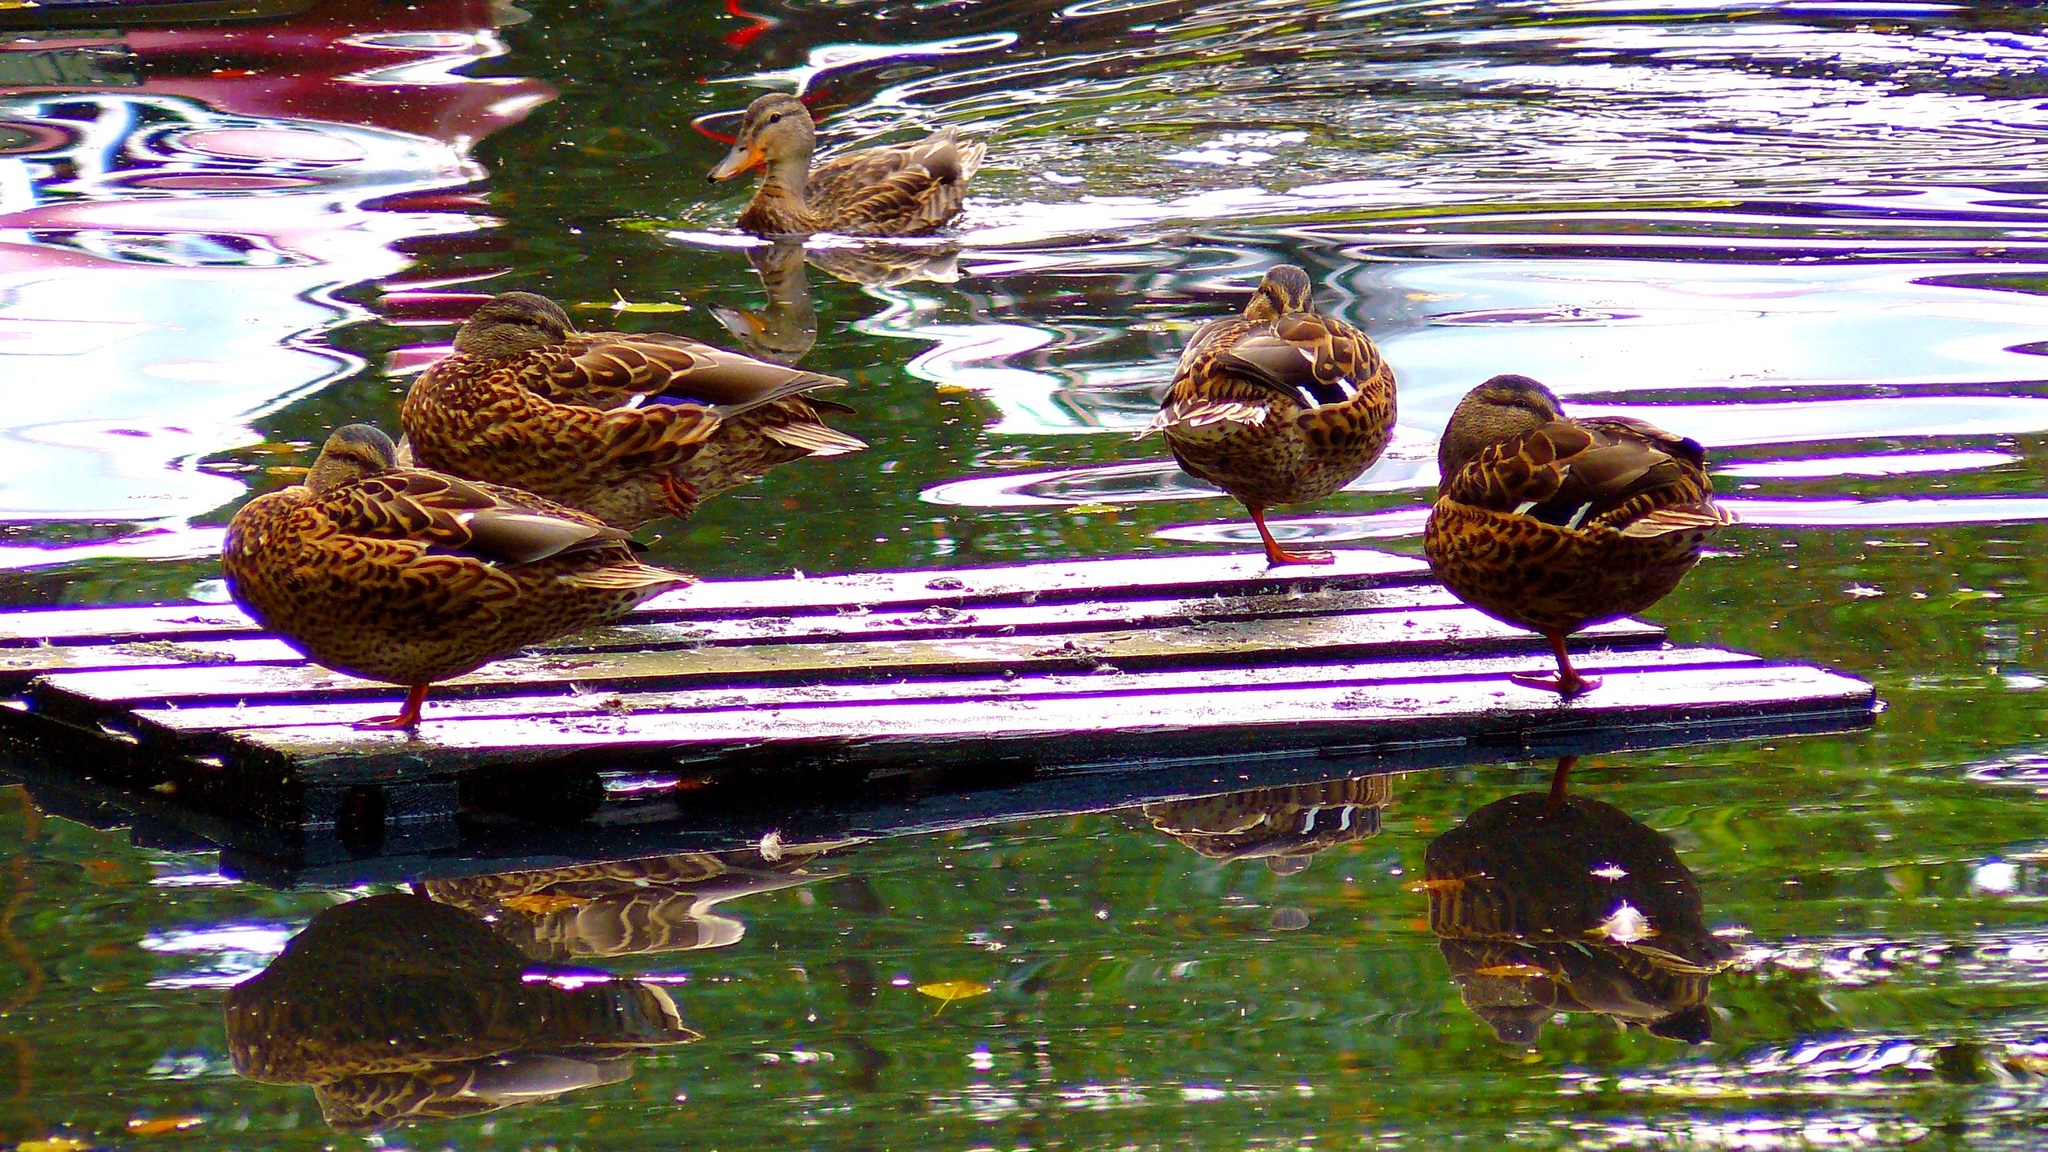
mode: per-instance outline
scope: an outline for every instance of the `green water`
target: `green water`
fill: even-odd
[[[540,290],[563,300],[687,303],[683,313],[576,312],[586,322],[730,339],[712,307],[765,308],[767,292],[729,226],[745,191],[703,184],[723,148],[689,123],[802,81],[834,146],[955,122],[991,145],[957,235],[959,279],[865,286],[806,270],[817,331],[804,366],[845,376],[865,454],[787,468],[659,532],[650,559],[718,577],[1243,548],[1241,512],[1173,474],[1157,442],[1134,442],[1191,326],[1236,308],[1264,265],[1287,258],[1311,270],[1324,306],[1368,327],[1402,380],[1396,447],[1357,489],[1300,513],[1293,536],[1417,552],[1437,432],[1463,389],[1496,370],[1535,374],[1581,408],[1621,408],[1702,438],[1745,523],[1653,614],[1674,639],[1825,665],[1873,680],[1886,707],[1870,733],[1587,759],[1573,787],[1668,837],[1735,963],[1710,981],[1711,1044],[1692,1046],[1579,1012],[1546,1023],[1534,1045],[1505,1044],[1464,1004],[1415,889],[1428,843],[1491,801],[1548,786],[1547,763],[1401,777],[1374,833],[1326,848],[1301,872],[1202,857],[1133,811],[835,848],[717,906],[722,946],[577,960],[580,971],[654,976],[700,1039],[625,1057],[591,1085],[481,1115],[338,1133],[304,1084],[257,1084],[234,1073],[222,1005],[319,912],[365,892],[277,892],[220,877],[210,853],[154,850],[39,812],[19,787],[0,796],[0,1137],[120,1147],[799,1148],[2030,1148],[2048,1140],[2048,751],[2037,694],[2048,685],[2044,193],[2045,18],[2031,6],[1194,3],[853,3],[761,10],[781,23],[736,46],[720,39],[750,24],[711,5],[541,3],[493,33],[481,6],[415,9],[465,35],[448,75],[489,99],[533,98],[442,155],[406,141],[461,138],[460,125],[423,128],[440,87],[364,88],[388,127],[333,236],[277,216],[288,196],[150,198],[67,174],[48,202],[130,210],[124,261],[46,268],[0,304],[70,387],[22,388],[8,434],[41,468],[0,463],[0,604],[37,605],[217,598],[216,534],[242,496],[342,422],[394,424],[407,350],[448,340],[447,317],[386,307],[407,292]],[[185,292],[251,303],[261,340],[309,357],[214,376],[143,369],[206,362],[235,331],[188,318],[139,365],[60,371],[57,320],[171,316]],[[291,72],[248,42],[144,59],[158,94],[227,70]],[[254,267],[261,245],[162,245],[133,256],[134,234],[232,232],[237,212],[307,261]],[[15,118],[83,124],[85,114],[42,88],[8,95]],[[476,204],[384,211],[375,198],[424,188],[473,192]],[[202,119],[209,98],[197,87],[132,120]],[[328,4],[278,28],[394,17]],[[409,1035],[431,1032],[444,994],[421,992]],[[23,215],[45,249],[91,240]],[[988,991],[948,1001],[917,990],[953,980]]]

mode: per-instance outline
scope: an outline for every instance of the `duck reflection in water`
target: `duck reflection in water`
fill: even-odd
[[[1154,828],[1207,858],[1223,861],[1262,859],[1273,873],[1288,875],[1303,871],[1316,853],[1335,846],[1374,837],[1381,830],[1380,813],[1392,801],[1392,775],[1377,775],[1312,784],[1263,788],[1213,797],[1148,804],[1141,810]]]
[[[225,1011],[227,1039],[235,1071],[250,1079],[274,1084],[311,1084],[327,1124],[342,1131],[376,1129],[398,1121],[475,1115],[629,1078],[631,1056],[700,1038],[683,1023],[673,998],[658,985],[620,978],[568,987],[531,977],[535,967],[527,956],[474,914],[415,895],[393,894],[356,899],[317,914],[265,971],[229,990]]]
[[[840,281],[867,287],[888,287],[919,280],[948,283],[959,280],[957,244],[865,244],[853,246],[807,248],[800,240],[784,239],[747,250],[747,258],[761,281],[767,305],[759,311],[715,304],[710,311],[752,355],[792,367],[809,354],[818,337],[819,323],[806,267],[814,265]]]
[[[745,924],[713,910],[726,901],[831,878],[831,873],[806,872],[805,865],[849,841],[785,846],[770,860],[757,851],[683,854],[643,860],[594,863],[572,867],[423,882],[420,887],[431,898],[477,915],[533,958],[551,963],[730,946],[744,937]]]
[[[1559,760],[1550,792],[1513,795],[1486,805],[1429,844],[1424,860],[1430,924],[1466,1005],[1489,1024],[1503,1043],[1533,1044],[1543,1022],[1558,1013],[1593,1012],[1665,1038],[1700,1044],[1710,1038],[1709,980],[1732,960],[1732,948],[1708,930],[1697,885],[1668,838],[1604,802],[1568,795],[1566,785],[1575,756]]]

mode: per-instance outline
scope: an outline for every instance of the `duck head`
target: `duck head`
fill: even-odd
[[[488,359],[511,358],[535,349],[561,343],[573,329],[573,323],[560,306],[542,295],[526,292],[509,292],[498,295],[477,308],[459,330],[454,345],[459,354]]]
[[[711,182],[727,180],[765,164],[769,168],[771,178],[781,175],[793,190],[801,191],[815,145],[815,129],[810,110],[794,96],[772,92],[753,101],[745,112],[736,140],[728,156],[709,172]]]
[[[1290,313],[1313,311],[1312,282],[1304,269],[1292,264],[1279,264],[1268,270],[1245,310],[1245,318],[1255,321],[1270,321]]]
[[[304,485],[316,493],[324,494],[341,487],[396,468],[396,449],[389,436],[371,425],[355,424],[336,429],[330,436],[304,481]]]
[[[1563,419],[1560,401],[1545,386],[1523,375],[1495,375],[1467,393],[1454,410],[1439,446],[1440,483],[1445,483],[1487,447]]]

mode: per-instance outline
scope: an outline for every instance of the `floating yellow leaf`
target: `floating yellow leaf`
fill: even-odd
[[[1463,878],[1436,878],[1410,882],[1404,886],[1406,891],[1413,893],[1456,892],[1462,889],[1466,882]]]
[[[987,994],[992,990],[990,986],[977,981],[961,979],[916,985],[916,992],[940,1001],[940,1011],[945,1005],[954,1001],[972,998]]]
[[[1474,970],[1474,975],[1486,977],[1515,977],[1538,978],[1550,976],[1547,970],[1537,966],[1519,963],[1509,963],[1482,967]]]
[[[579,309],[608,309],[618,312],[641,313],[667,313],[689,311],[690,307],[685,304],[669,302],[634,302],[626,300],[621,293],[614,290],[615,300],[611,302],[579,302],[573,306]]]
[[[18,1144],[15,1152],[82,1152],[90,1147],[90,1142],[70,1137],[57,1136],[46,1139],[23,1141]]]
[[[1068,512],[1074,514],[1104,514],[1118,512],[1118,508],[1111,505],[1099,503],[1083,503],[1070,506]]]
[[[182,1131],[199,1126],[205,1122],[202,1116],[174,1116],[148,1119],[138,1118],[130,1119],[127,1123],[127,1128],[131,1133],[139,1135],[154,1135]]]

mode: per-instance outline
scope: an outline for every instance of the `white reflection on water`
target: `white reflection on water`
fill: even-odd
[[[42,553],[40,563],[63,563],[75,552],[148,558],[195,555],[217,546],[217,533],[182,534],[183,520],[237,499],[245,485],[198,468],[201,458],[259,439],[250,426],[260,415],[360,373],[361,359],[326,345],[325,331],[370,314],[336,296],[337,289],[398,272],[411,262],[398,245],[420,237],[472,231],[485,223],[460,211],[382,211],[380,199],[473,184],[484,173],[467,155],[474,139],[552,97],[552,89],[528,80],[461,78],[450,70],[505,51],[489,28],[388,33],[322,26],[306,41],[175,30],[144,40],[137,52],[175,53],[188,43],[240,43],[270,62],[302,64],[283,97],[276,76],[228,68],[202,83],[122,85],[99,91],[0,93],[0,349],[9,389],[0,465],[0,520],[149,524],[146,532],[108,544]],[[39,559],[18,547],[0,557],[0,566],[21,566]]]

